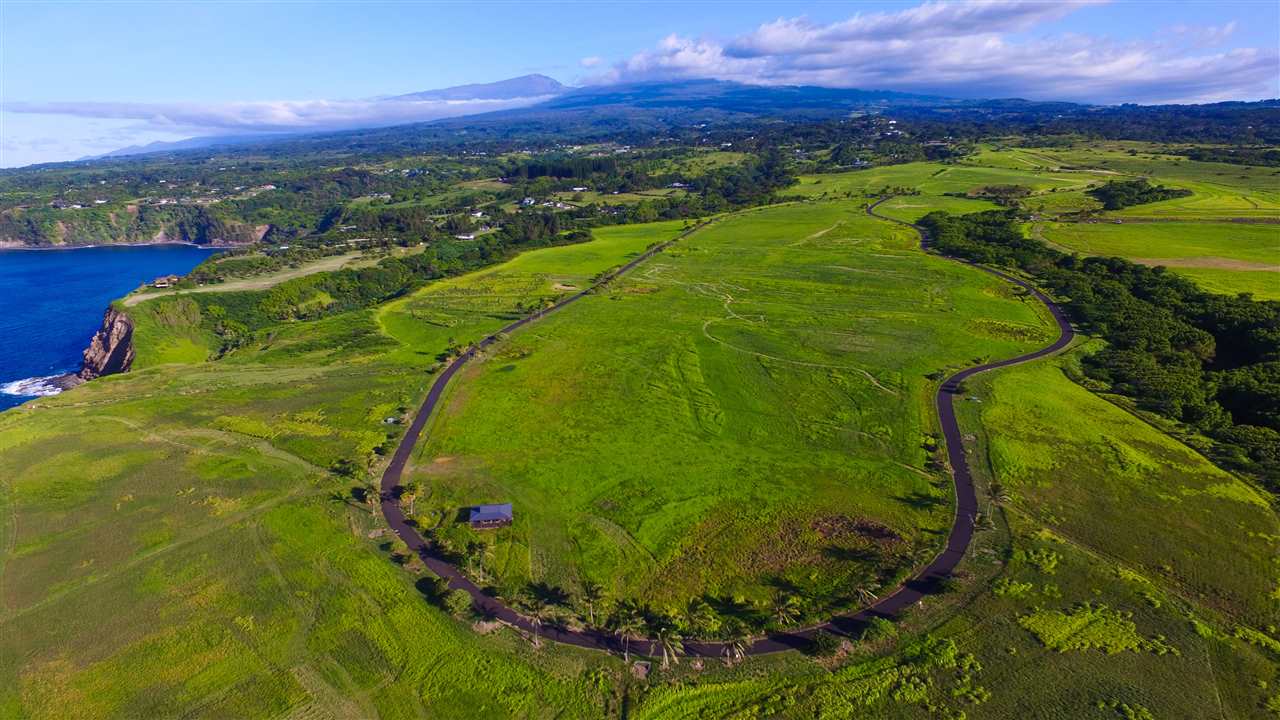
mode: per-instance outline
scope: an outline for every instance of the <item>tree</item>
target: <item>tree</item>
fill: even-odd
[[[618,603],[610,620],[610,625],[614,632],[618,634],[622,640],[624,652],[624,661],[629,660],[629,647],[632,637],[643,628],[643,615],[639,606],[633,601],[628,599]]]
[[[860,638],[865,642],[873,642],[897,636],[897,627],[889,620],[882,617],[874,617],[868,624]]]
[[[837,654],[841,647],[842,641],[832,633],[824,630],[819,630],[815,634],[808,650],[812,655],[819,657],[831,657]]]
[[[678,624],[672,616],[664,613],[654,616],[650,623],[651,634],[660,649],[662,660],[662,665],[664,669],[673,664],[679,664],[679,655],[684,652],[683,636],[680,632]]]
[[[459,589],[453,589],[445,597],[445,609],[452,615],[459,618],[463,617],[471,612],[473,605],[471,596],[466,591]]]
[[[736,618],[729,618],[724,623],[723,628],[727,636],[722,653],[726,665],[730,666],[744,658],[748,644],[747,629],[744,623]]]
[[[595,614],[597,604],[604,598],[604,590],[601,585],[589,580],[583,583],[582,588],[582,592],[583,600],[587,607],[589,615],[589,623],[594,627],[596,623]]]
[[[695,598],[689,602],[686,613],[687,624],[693,633],[703,637],[716,635],[723,623],[721,617],[711,605],[701,598]]]
[[[483,579],[486,575],[484,566],[492,552],[492,545],[487,539],[479,538],[467,542],[466,550],[468,574]]]
[[[780,626],[786,626],[796,621],[803,613],[803,600],[798,596],[793,594],[780,592],[776,595],[773,611],[774,618]]]

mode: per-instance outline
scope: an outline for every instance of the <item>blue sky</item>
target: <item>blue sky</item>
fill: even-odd
[[[234,2],[5,2],[0,10],[0,167],[70,159],[131,144],[209,134],[293,130],[420,119],[468,109],[392,106],[377,97],[539,72],[571,84],[705,77],[769,84],[807,84],[930,92],[969,97],[1015,96],[1100,102],[1212,101],[1280,96],[1280,2],[891,3],[879,2],[573,2],[380,3]]]

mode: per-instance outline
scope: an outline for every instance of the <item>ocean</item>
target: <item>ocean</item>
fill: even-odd
[[[48,378],[79,369],[82,352],[99,326],[110,302],[162,274],[184,274],[209,256],[210,250],[187,245],[154,245],[146,246],[111,246],[58,250],[0,250],[0,411],[38,396],[54,394],[58,389],[42,381]]]

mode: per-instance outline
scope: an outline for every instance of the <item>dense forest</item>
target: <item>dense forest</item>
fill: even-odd
[[[1063,301],[1064,307],[1083,328],[1107,341],[1107,346],[1084,360],[1085,373],[1111,391],[1132,398],[1140,408],[1162,414],[1212,439],[1204,448],[1219,464],[1260,477],[1273,492],[1280,492],[1280,302],[1254,300],[1248,294],[1234,297],[1203,292],[1193,283],[1159,267],[1153,268],[1112,257],[1081,257],[1065,254],[1024,235],[1016,211],[990,211],[960,217],[937,211],[920,220],[939,252],[980,263],[1013,267],[1028,272]]]

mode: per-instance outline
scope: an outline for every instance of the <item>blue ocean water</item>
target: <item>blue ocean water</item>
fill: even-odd
[[[78,370],[82,352],[97,329],[110,302],[160,274],[184,274],[208,256],[210,250],[186,245],[156,245],[129,247],[114,246],[59,250],[0,250],[0,411],[26,401],[36,395],[49,394],[57,390],[37,381],[42,378]]]

